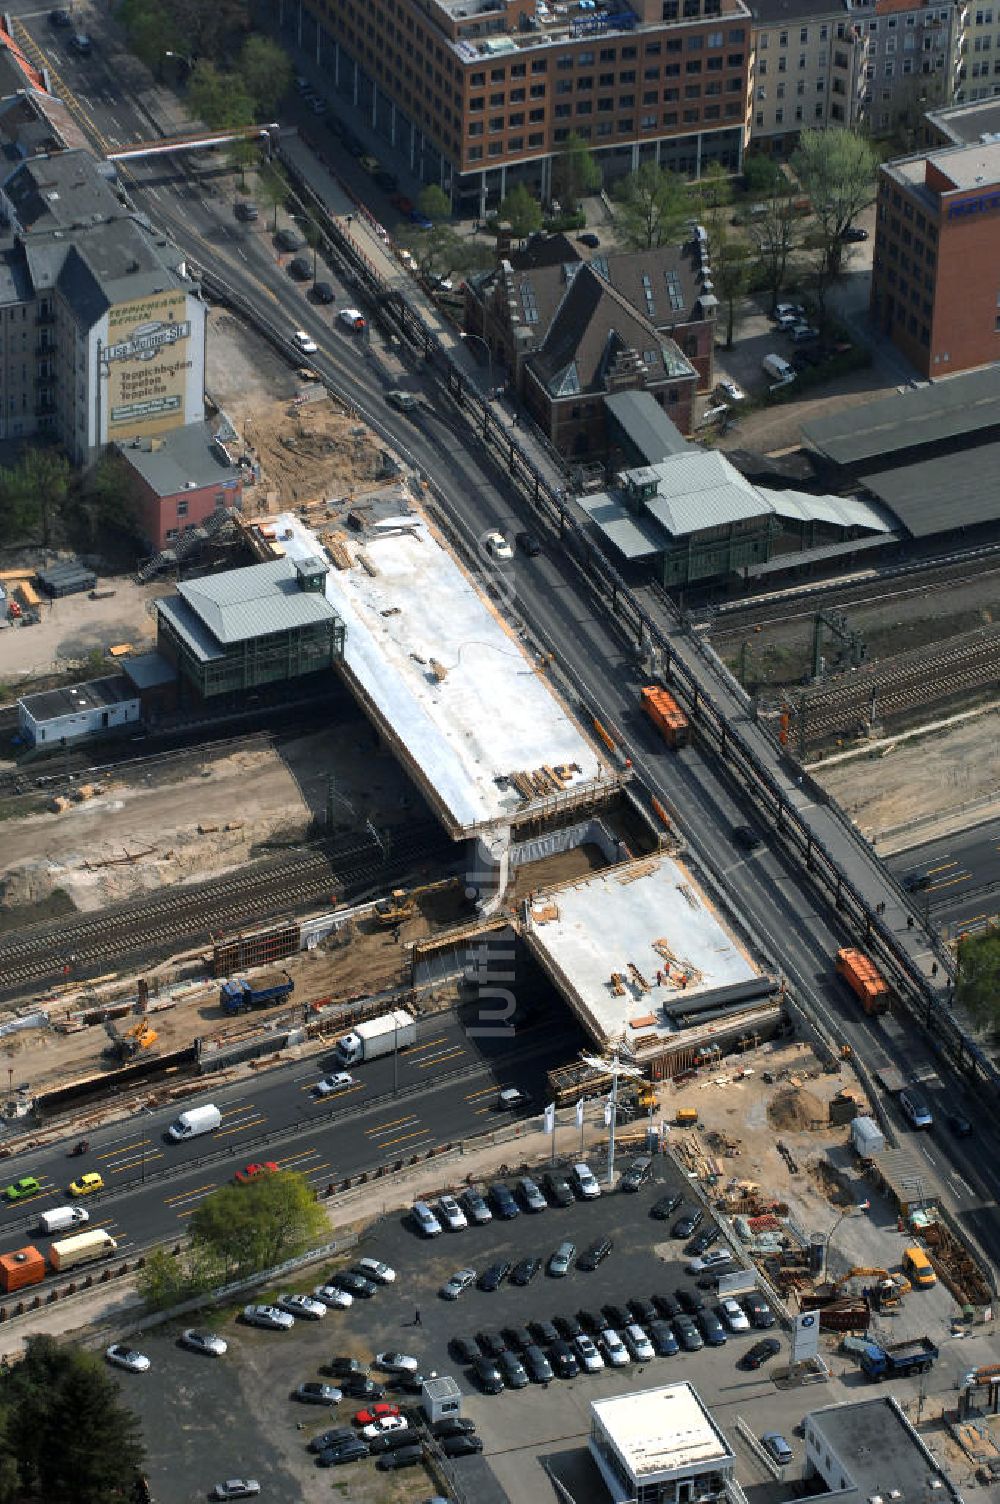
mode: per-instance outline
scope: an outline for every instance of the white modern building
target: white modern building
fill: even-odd
[[[876,1498],[901,1504],[938,1499],[944,1504],[963,1504],[962,1495],[903,1413],[896,1399],[889,1395],[826,1407],[804,1416],[805,1450],[805,1476],[815,1501],[837,1495],[838,1504],[863,1504]],[[827,1493],[818,1486],[820,1479]]]
[[[613,1501],[622,1504],[712,1504],[725,1496],[728,1483],[734,1478],[735,1454],[690,1382],[681,1382],[592,1402],[589,1448]]]
[[[101,733],[139,720],[141,711],[138,693],[124,675],[119,674],[73,686],[41,692],[21,698],[18,702],[19,733],[33,745],[57,746],[64,742]]]

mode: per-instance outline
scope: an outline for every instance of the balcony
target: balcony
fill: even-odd
[[[54,325],[56,320],[55,312],[50,308],[45,309],[41,309],[36,312],[35,323],[37,327],[45,327]]]

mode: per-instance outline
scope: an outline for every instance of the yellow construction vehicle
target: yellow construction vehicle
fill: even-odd
[[[103,1057],[122,1063],[132,1060],[139,1054],[151,1048],[157,1042],[158,1034],[143,1017],[125,1031],[119,1030],[114,1021],[106,1020],[104,1026],[110,1042],[102,1052]]]
[[[413,917],[416,911],[415,901],[402,889],[395,889],[388,898],[382,899],[376,904],[375,915],[376,922],[383,927],[393,927]]]
[[[904,1296],[912,1290],[911,1282],[902,1273],[891,1273],[883,1268],[855,1266],[833,1283],[832,1292],[835,1299],[845,1284],[856,1278],[866,1278],[873,1281],[871,1288],[874,1293],[875,1302],[879,1309],[891,1309],[901,1304]]]

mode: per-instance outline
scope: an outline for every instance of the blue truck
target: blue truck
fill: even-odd
[[[939,1355],[939,1349],[928,1336],[884,1346],[876,1343],[867,1343],[861,1354],[860,1362],[862,1371],[870,1381],[878,1381],[884,1378],[895,1378],[928,1371]]]
[[[234,1015],[276,1003],[289,996],[294,991],[294,980],[285,972],[268,972],[253,978],[232,978],[223,983],[220,990],[220,1005],[225,1014]]]

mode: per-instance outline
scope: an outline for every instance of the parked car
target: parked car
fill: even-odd
[[[841,240],[850,243],[857,243],[867,241],[870,235],[867,230],[858,226],[849,225],[841,232]]]
[[[820,332],[817,327],[806,323],[797,323],[786,331],[794,345],[804,344],[820,339]]]
[[[713,1249],[690,1261],[687,1266],[687,1273],[692,1274],[703,1274],[731,1263],[732,1255],[730,1251],[723,1249]]]
[[[673,1327],[681,1347],[687,1352],[700,1350],[704,1345],[704,1340],[701,1333],[690,1315],[682,1313],[674,1318]]]
[[[531,1213],[541,1212],[547,1209],[548,1204],[544,1195],[534,1180],[529,1177],[523,1177],[517,1181],[517,1189],[520,1193],[526,1209]]]
[[[327,1305],[315,1298],[302,1294],[287,1294],[279,1297],[277,1304],[280,1309],[295,1316],[311,1320],[323,1319],[327,1313]]]
[[[519,1216],[519,1209],[516,1201],[508,1186],[499,1181],[490,1187],[489,1194],[495,1213],[503,1220],[511,1220]]]
[[[476,1340],[483,1355],[490,1358],[497,1359],[507,1350],[505,1341],[499,1333],[483,1330],[476,1333]]]
[[[543,1187],[550,1202],[557,1207],[564,1208],[573,1204],[575,1199],[569,1182],[565,1176],[549,1172],[543,1178]]]
[[[594,1241],[578,1258],[577,1266],[581,1271],[592,1272],[609,1256],[613,1249],[613,1240],[609,1237],[603,1237]]]
[[[646,1182],[652,1174],[653,1168],[653,1159],[649,1156],[638,1156],[629,1161],[619,1183],[619,1189],[628,1192],[637,1192]]]
[[[960,1113],[952,1112],[945,1115],[946,1123],[951,1133],[956,1137],[963,1138],[971,1136],[973,1132],[973,1125],[969,1118]]]
[[[657,1312],[654,1301],[639,1297],[634,1297],[625,1302],[632,1321],[646,1327],[650,1321],[656,1319]]]
[[[658,1355],[663,1356],[673,1356],[679,1351],[679,1344],[673,1329],[668,1320],[657,1318],[649,1324],[648,1331]]]
[[[299,1384],[294,1392],[294,1398],[304,1403],[323,1405],[329,1406],[339,1404],[343,1397],[342,1391],[337,1387],[316,1381],[308,1381]]]
[[[317,1096],[324,1097],[338,1093],[347,1089],[354,1084],[354,1077],[347,1072],[338,1072],[324,1077],[317,1082],[313,1090]]]
[[[501,1334],[507,1349],[511,1351],[523,1352],[526,1348],[532,1344],[532,1339],[526,1327],[509,1325],[503,1328]]]
[[[386,1401],[372,1405],[356,1412],[354,1419],[355,1425],[362,1427],[372,1424],[378,1421],[396,1418],[400,1417],[400,1407],[394,1403]]]
[[[771,1329],[775,1324],[776,1318],[766,1298],[758,1292],[754,1291],[742,1297],[742,1303],[753,1327],[757,1329]]]
[[[481,1453],[483,1449],[482,1439],[478,1435],[463,1434],[445,1438],[441,1443],[441,1449],[447,1458],[456,1458]]]
[[[705,1303],[704,1298],[699,1290],[679,1287],[676,1292],[678,1301],[684,1313],[695,1315],[704,1309]]]
[[[805,321],[806,311],[803,305],[788,303],[778,303],[775,308],[773,317],[778,324],[788,323],[792,324]]]
[[[354,1297],[350,1292],[332,1284],[318,1286],[313,1293],[314,1298],[330,1308],[341,1309],[346,1309],[353,1305]]]
[[[258,1480],[252,1479],[229,1479],[216,1484],[212,1492],[212,1497],[217,1500],[232,1500],[256,1496],[260,1494],[260,1484]]]
[[[335,1377],[347,1378],[353,1376],[363,1376],[367,1373],[366,1365],[357,1357],[344,1355],[334,1357],[324,1371],[328,1372]]]
[[[779,1352],[781,1347],[780,1340],[773,1338],[766,1338],[757,1342],[745,1351],[739,1361],[741,1367],[751,1371],[757,1370]]]
[[[667,1221],[681,1203],[682,1198],[679,1193],[670,1193],[658,1199],[650,1209],[650,1216],[657,1220]]]
[[[760,1443],[778,1465],[785,1466],[793,1461],[794,1455],[792,1449],[782,1434],[774,1431],[763,1434],[760,1438]]]
[[[389,404],[401,412],[408,413],[419,407],[419,398],[411,392],[400,389],[387,391],[384,398]]]
[[[719,1307],[719,1314],[732,1333],[750,1331],[750,1321],[737,1300],[730,1296],[721,1300]]]
[[[451,1301],[458,1299],[460,1295],[476,1281],[476,1270],[469,1268],[464,1268],[456,1271],[440,1289],[438,1293],[441,1298]]]
[[[317,302],[323,304],[332,304],[336,299],[336,294],[334,288],[327,280],[316,281],[310,291],[312,298]]]
[[[653,1295],[653,1302],[661,1318],[671,1320],[678,1315],[681,1309],[679,1303],[674,1296],[665,1293]]]
[[[601,1320],[600,1329],[613,1328],[617,1329],[628,1324],[628,1315],[616,1302],[606,1302],[601,1309]]]
[[[519,1357],[515,1353],[505,1350],[498,1356],[498,1361],[505,1387],[513,1389],[519,1389],[527,1387],[529,1381],[527,1373]]]
[[[604,1359],[598,1351],[592,1339],[584,1333],[581,1333],[573,1339],[573,1347],[579,1362],[585,1372],[592,1373],[602,1371],[605,1366]]]
[[[349,1426],[340,1426],[326,1430],[310,1440],[307,1447],[310,1453],[317,1454],[341,1443],[356,1439],[356,1434]]]
[[[512,1266],[510,1260],[498,1260],[489,1266],[479,1278],[478,1283],[478,1288],[487,1293],[494,1293],[510,1274]]]
[[[275,234],[274,241],[279,250],[286,252],[295,252],[302,249],[304,245],[304,240],[297,232],[289,228],[283,228]]]
[[[550,1256],[547,1268],[547,1272],[551,1277],[560,1278],[567,1275],[576,1254],[576,1245],[570,1241],[563,1241]]]
[[[600,1196],[601,1190],[596,1178],[593,1173],[585,1162],[579,1162],[572,1167],[571,1180],[580,1198],[586,1200],[595,1199]]]
[[[595,249],[599,247],[600,243],[599,237],[595,232],[584,232],[577,236],[578,242],[588,248]]]
[[[201,1331],[194,1329],[186,1329],[181,1334],[179,1341],[181,1345],[193,1351],[213,1356],[224,1356],[228,1349],[228,1345],[226,1341],[214,1333]]]
[[[719,1236],[718,1228],[713,1224],[696,1236],[689,1244],[687,1250],[690,1258],[699,1257],[709,1249]]]
[[[276,1330],[289,1330],[295,1325],[295,1319],[293,1315],[273,1305],[248,1305],[243,1309],[242,1318],[246,1324]]]
[[[468,1339],[457,1334],[449,1340],[449,1351],[459,1364],[466,1366],[471,1366],[475,1364],[481,1355],[479,1349]]]
[[[462,1193],[460,1200],[470,1221],[476,1225],[484,1225],[492,1222],[492,1213],[482,1193],[473,1186]]]
[[[725,379],[719,381],[716,386],[716,392],[718,396],[728,402],[738,403],[744,401],[746,397],[745,391],[733,380]]]
[[[468,1226],[468,1221],[454,1196],[446,1194],[438,1197],[438,1218],[449,1231],[465,1230]]]
[[[56,29],[68,29],[73,23],[73,19],[71,14],[67,9],[58,8],[50,11],[48,15],[49,24]]]
[[[471,1433],[475,1431],[475,1422],[469,1417],[453,1415],[443,1418],[431,1424],[430,1429],[432,1434],[435,1438],[442,1439],[452,1436]]]
[[[554,1318],[553,1324],[561,1338],[568,1341],[572,1341],[581,1334],[583,1329],[581,1324],[574,1316],[559,1315]]]
[[[529,1321],[529,1330],[536,1343],[543,1346],[549,1346],[560,1338],[555,1324],[545,1319]]]
[[[703,1219],[703,1210],[687,1208],[675,1222],[671,1230],[673,1237],[679,1239],[689,1239]]]
[[[414,1356],[393,1350],[385,1350],[376,1353],[374,1361],[376,1366],[386,1372],[399,1374],[408,1373],[416,1373],[420,1367],[418,1361]]]
[[[370,1449],[367,1443],[360,1437],[354,1437],[349,1440],[337,1443],[321,1452],[317,1458],[317,1465],[325,1467],[336,1466],[361,1460],[370,1456]]]
[[[381,1401],[385,1399],[385,1388],[365,1374],[352,1374],[344,1378],[341,1385],[345,1397],[363,1400],[370,1402]]]
[[[502,1393],[504,1388],[502,1375],[495,1359],[488,1358],[484,1356],[478,1358],[474,1365],[474,1374],[477,1383],[484,1393],[493,1395]]]
[[[105,1356],[107,1361],[113,1365],[134,1373],[140,1373],[147,1372],[151,1367],[150,1359],[145,1355],[122,1344],[113,1344],[106,1349]]]
[[[727,1340],[727,1332],[718,1315],[713,1310],[705,1309],[698,1314],[698,1322],[707,1346],[723,1346]]]
[[[336,1272],[331,1278],[330,1283],[341,1289],[345,1290],[355,1298],[370,1299],[377,1293],[378,1286],[365,1276],[350,1270]]]
[[[387,1454],[418,1446],[410,1432],[405,1430],[385,1433],[374,1438],[368,1443],[370,1454],[374,1456],[383,1456]]]
[[[600,1348],[607,1364],[612,1367],[623,1367],[628,1365],[631,1360],[629,1352],[622,1338],[615,1328],[608,1327],[601,1332],[599,1339]]]
[[[443,1231],[441,1223],[437,1217],[426,1203],[419,1201],[413,1205],[411,1214],[414,1222],[421,1235],[428,1238],[440,1235]]]
[[[522,1360],[531,1382],[546,1384],[552,1381],[554,1374],[551,1363],[541,1348],[536,1344],[531,1344],[522,1352]]]
[[[542,1261],[539,1257],[530,1256],[521,1260],[514,1266],[510,1278],[512,1285],[520,1287],[527,1286],[534,1278],[540,1270]]]
[[[655,1355],[655,1348],[644,1327],[636,1323],[630,1323],[623,1328],[621,1335],[624,1342],[632,1359],[639,1362],[650,1361]]]
[[[309,258],[304,256],[296,256],[288,264],[288,272],[295,280],[304,281],[309,279],[312,274],[312,267]]]
[[[556,1376],[562,1379],[571,1379],[577,1376],[581,1370],[577,1357],[567,1340],[560,1338],[550,1346],[548,1355]]]

